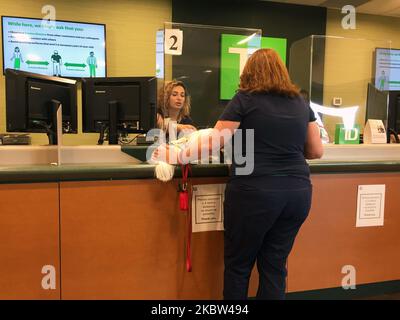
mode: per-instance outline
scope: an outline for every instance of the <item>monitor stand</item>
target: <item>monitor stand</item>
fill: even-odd
[[[109,145],[113,145],[118,144],[118,137],[117,124],[118,106],[118,102],[116,101],[110,101],[108,102],[109,110],[109,128],[108,137]]]
[[[58,111],[61,111],[61,102],[60,102],[56,100],[51,100],[49,111],[50,119],[50,123],[40,120],[32,120],[32,124],[45,130],[48,137],[49,145],[57,145],[60,138],[57,137],[60,136],[56,133],[60,130],[62,135],[62,112],[60,113],[59,118],[59,120],[57,117]],[[58,119],[60,123],[60,125],[58,125],[58,124]]]
[[[104,141],[105,132],[107,127],[104,123],[101,123],[100,126],[99,132],[100,131],[98,142],[98,145],[103,145]]]
[[[62,113],[61,113],[60,117],[57,117],[58,111],[61,110],[61,102],[53,99],[51,101],[49,113],[50,113],[50,117],[51,121],[49,129],[47,132],[47,134],[49,141],[49,145],[57,145],[60,138],[58,133],[59,129],[63,130],[62,129],[62,119],[58,119],[58,118],[62,117]],[[59,122],[61,122],[60,126]],[[62,135],[62,130],[61,133]]]

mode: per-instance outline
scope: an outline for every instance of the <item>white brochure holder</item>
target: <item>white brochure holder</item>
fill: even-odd
[[[368,119],[368,120],[364,128],[363,139],[363,143],[366,144],[383,144],[387,143],[387,133],[384,125],[382,121],[383,120],[372,119]]]

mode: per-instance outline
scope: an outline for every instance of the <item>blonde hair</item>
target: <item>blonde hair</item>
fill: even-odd
[[[182,81],[173,80],[165,84],[160,90],[158,96],[157,108],[159,113],[164,117],[168,117],[169,113],[170,97],[174,88],[180,86],[184,89],[185,95],[185,100],[183,106],[179,112],[177,121],[179,122],[182,118],[190,116],[190,105],[191,101],[190,96],[187,89],[185,85]]]
[[[271,49],[259,49],[251,55],[247,61],[240,77],[239,91],[250,92],[270,92],[292,97],[300,95],[299,90],[291,81],[285,65],[275,50]]]

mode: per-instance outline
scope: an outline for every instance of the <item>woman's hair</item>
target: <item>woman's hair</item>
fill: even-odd
[[[300,94],[304,99],[307,103],[310,103],[310,99],[308,91],[304,89],[301,89],[299,93],[300,93]]]
[[[275,50],[271,49],[257,49],[249,58],[246,63],[240,78],[239,91],[250,92],[270,92],[292,97],[299,95],[299,90],[291,81],[286,67]]]
[[[179,86],[183,87],[185,94],[185,100],[183,106],[180,111],[177,120],[180,121],[181,119],[190,115],[190,104],[191,100],[187,89],[183,82],[175,80],[166,83],[160,90],[158,96],[157,108],[159,113],[164,117],[168,117],[169,112],[168,110],[170,101],[169,100],[173,90],[175,87]]]

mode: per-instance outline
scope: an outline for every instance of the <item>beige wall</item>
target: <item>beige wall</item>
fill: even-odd
[[[106,23],[107,51],[107,70],[108,76],[150,76],[155,75],[155,49],[156,30],[163,26],[163,22],[172,20],[172,9],[171,0],[60,0],[45,1],[41,0],[0,0],[1,15],[42,18],[41,8],[48,3],[56,7],[56,19],[64,20],[99,23]],[[94,134],[82,134],[76,135],[64,135],[63,142],[68,145],[91,144],[96,144],[98,136]],[[0,133],[5,133],[5,83],[4,76],[0,76]],[[47,144],[47,138],[45,134],[32,134],[32,143],[37,144]],[[79,132],[81,132],[81,103],[78,91]]]
[[[324,84],[324,105],[332,105],[332,97],[339,96],[343,98],[343,107],[347,106],[360,105],[360,110],[357,115],[356,122],[363,126],[365,119],[365,108],[367,93],[367,84],[372,81],[373,63],[373,53],[375,47],[389,47],[391,42],[391,47],[396,48],[400,48],[400,18],[389,17],[361,14],[356,14],[356,29],[350,29],[346,30],[342,28],[341,21],[344,16],[340,11],[334,10],[328,10],[326,32],[327,36],[335,36],[358,39],[359,40],[337,39],[328,38],[326,44]],[[335,123],[341,122],[340,118],[332,117],[325,117],[324,122],[333,139],[334,127]]]

